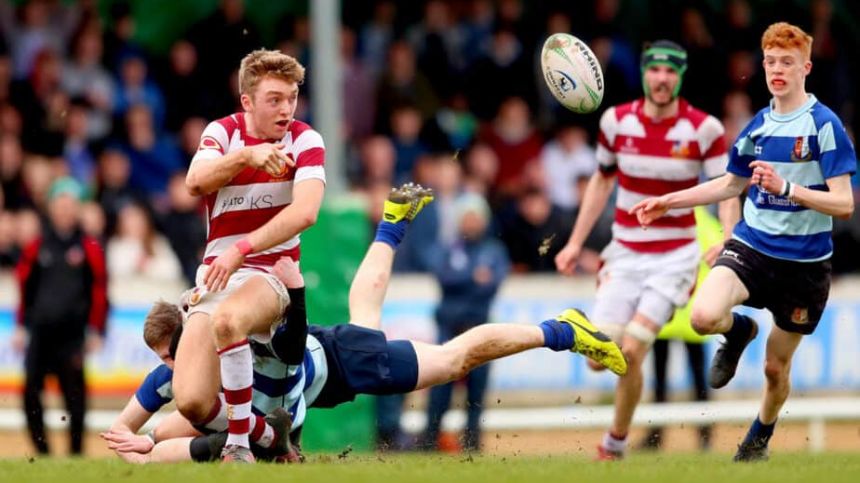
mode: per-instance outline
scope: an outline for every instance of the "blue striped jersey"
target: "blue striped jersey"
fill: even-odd
[[[324,350],[318,340],[308,334],[303,362],[299,365],[287,365],[278,357],[278,348],[271,343],[263,344],[251,341],[253,356],[254,376],[252,402],[252,411],[257,414],[264,415],[281,406],[290,412],[293,421],[292,430],[298,429],[303,424],[308,407],[315,401],[327,379],[328,372]],[[135,394],[142,407],[153,414],[173,399],[172,382],[173,371],[162,363],[148,374]]]
[[[741,177],[751,178],[753,170],[748,164],[756,160],[769,162],[780,176],[792,183],[814,190],[827,191],[826,179],[856,172],[857,162],[854,149],[839,118],[827,107],[810,94],[806,103],[792,113],[782,114],[774,112],[771,105],[759,111],[738,137],[731,151],[727,171]],[[744,205],[743,218],[734,229],[733,238],[771,257],[802,262],[827,260],[832,254],[832,217],[793,202],[786,197],[771,194],[752,184]]]

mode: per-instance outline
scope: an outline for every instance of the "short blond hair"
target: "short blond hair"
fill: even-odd
[[[788,49],[795,48],[800,50],[802,55],[805,60],[810,60],[813,37],[797,26],[784,22],[778,22],[769,26],[764,33],[761,40],[761,47],[763,51],[769,48],[781,48]]]
[[[143,334],[144,340],[148,347],[152,349],[159,344],[170,341],[175,331],[182,324],[182,315],[178,306],[161,300],[155,302],[145,318]]]
[[[241,61],[239,72],[239,86],[240,94],[252,95],[258,84],[266,77],[270,77],[300,84],[304,81],[305,69],[296,59],[277,50],[258,49],[248,54]]]

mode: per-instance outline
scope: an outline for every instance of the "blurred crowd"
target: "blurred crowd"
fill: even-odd
[[[690,63],[681,95],[724,121],[729,142],[769,99],[760,67],[759,39],[764,26],[777,19],[794,22],[813,34],[813,72],[806,87],[835,109],[853,135],[860,123],[855,55],[860,42],[853,2],[833,0],[798,0],[785,2],[745,0],[699,2],[594,0],[589,2],[502,0],[431,0],[408,2],[357,0],[344,3],[339,43],[343,70],[343,140],[347,146],[346,173],[350,189],[370,199],[368,206],[376,209],[392,185],[411,179],[435,188],[438,199],[418,221],[398,255],[397,270],[428,271],[433,243],[453,243],[459,236],[457,200],[465,194],[484,196],[491,208],[488,232],[505,243],[514,272],[551,271],[554,254],[567,240],[586,182],[596,169],[594,146],[599,113],[577,117],[563,110],[544,87],[538,68],[540,46],[549,32],[571,32],[590,43],[605,73],[604,108],[641,96],[638,56],[644,41],[665,37],[677,41],[689,49]],[[109,274],[116,276],[137,275],[159,279],[192,278],[204,242],[205,222],[200,200],[187,195],[183,177],[206,122],[240,110],[236,82],[239,59],[257,47],[279,48],[310,67],[310,23],[307,16],[290,14],[274,21],[276,38],[267,41],[247,15],[243,0],[222,0],[212,14],[187,26],[161,56],[137,42],[137,21],[128,2],[114,1],[107,8],[94,1],[33,0],[0,5],[0,269],[14,265],[24,244],[38,235],[49,185],[65,174],[87,187],[80,214],[84,231],[105,242]],[[834,269],[843,273],[860,269],[850,252],[860,247],[860,223],[855,219],[837,224]],[[597,253],[608,240],[612,213],[607,212],[596,229],[580,269],[593,272],[598,266]],[[312,82],[304,83],[297,117],[313,124],[309,109]]]

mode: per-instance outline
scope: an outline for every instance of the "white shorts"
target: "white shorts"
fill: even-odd
[[[644,253],[636,252],[613,240],[601,254],[604,264],[598,275],[598,286],[595,305],[591,315],[592,322],[599,327],[608,325],[625,326],[632,320],[635,313],[640,313],[660,327],[670,320],[676,308],[686,305],[696,282],[700,253],[698,244],[693,242],[667,253]]]
[[[263,277],[274,291],[278,298],[279,305],[277,317],[271,321],[269,333],[253,334],[248,337],[263,343],[268,343],[283,319],[282,315],[289,304],[289,296],[286,288],[283,283],[272,274],[261,269],[242,267],[231,275],[225,288],[218,292],[208,292],[203,281],[208,265],[200,265],[197,270],[195,280],[197,286],[183,295],[183,301],[187,302],[188,307],[186,318],[195,313],[203,313],[210,315],[214,312],[218,305],[247,281],[256,276]]]

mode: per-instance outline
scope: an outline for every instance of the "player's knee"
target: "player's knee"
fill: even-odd
[[[712,334],[721,319],[721,314],[706,307],[698,306],[694,305],[691,314],[691,325],[695,332],[701,335]]]
[[[184,395],[187,397],[180,397],[180,394],[176,394],[175,400],[177,409],[183,417],[193,424],[200,424],[206,421],[211,409],[211,401],[206,401],[192,394]]]
[[[765,376],[770,383],[779,383],[788,379],[789,369],[790,365],[788,361],[781,360],[776,358],[768,358],[765,362],[765,366],[764,370]]]
[[[235,342],[245,336],[242,330],[242,326],[240,318],[228,308],[216,310],[212,315],[212,324],[215,338],[218,345]]]

